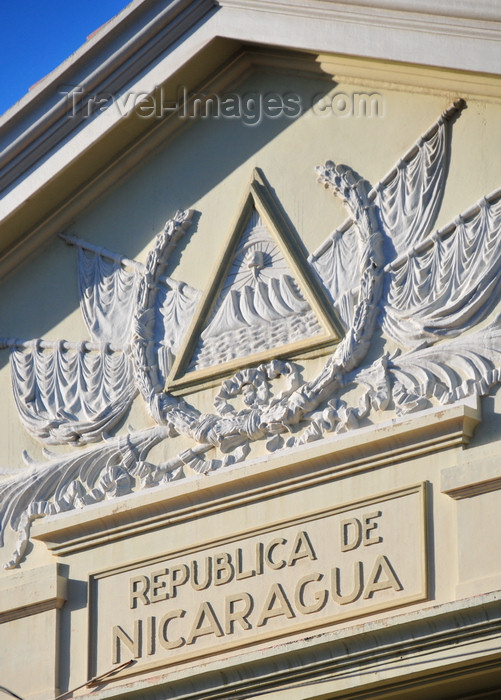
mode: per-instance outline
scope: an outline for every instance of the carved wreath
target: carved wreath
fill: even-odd
[[[308,260],[347,331],[314,380],[303,382],[295,364],[277,359],[254,368],[245,367],[221,384],[215,400],[215,413],[203,414],[165,390],[165,380],[195,310],[200,292],[167,276],[172,251],[191,223],[191,211],[178,212],[159,234],[144,266],[70,236],[62,237],[78,249],[81,309],[93,341],[78,343],[2,339],[2,347],[9,347],[14,393],[21,420],[30,433],[46,443],[82,444],[104,440],[100,446],[78,450],[63,457],[46,452],[47,461],[4,482],[0,508],[2,532],[8,524],[20,533],[17,550],[7,566],[16,566],[23,555],[32,519],[183,477],[187,466],[202,473],[245,458],[251,442],[264,438],[269,451],[318,439],[328,432],[354,428],[373,411],[385,410],[391,403],[397,412],[417,411],[436,402],[449,403],[473,394],[485,395],[500,379],[501,328],[497,321],[485,325],[501,286],[501,189],[486,197],[445,228],[432,233],[445,183],[450,125],[466,104],[458,99],[419,140],[389,174],[373,188],[348,167],[328,162],[316,170],[320,184],[342,199],[349,217]],[[127,412],[139,390],[157,427],[112,438],[107,435]],[[162,464],[151,464],[146,458],[153,444],[173,435],[186,435],[195,442],[193,448]],[[378,326],[382,334],[398,348],[392,357],[382,353],[363,365]],[[357,407],[342,401],[341,390],[350,385],[364,388]],[[275,397],[269,386],[279,375],[285,378],[287,387]],[[207,459],[204,454],[215,446],[223,455],[222,459]],[[237,411],[231,401],[241,395],[244,407]]]

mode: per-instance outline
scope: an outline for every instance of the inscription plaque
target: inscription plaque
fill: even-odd
[[[131,658],[137,662],[123,674],[137,673],[152,667],[170,665],[287,636],[298,636],[313,629],[329,629],[339,622],[427,599],[427,583],[425,512],[425,483],[271,524],[190,548],[189,552],[173,551],[165,555],[95,573],[90,577],[89,658],[90,674],[100,673]]]

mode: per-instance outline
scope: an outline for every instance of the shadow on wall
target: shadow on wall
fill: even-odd
[[[105,191],[68,229],[90,241],[132,258],[149,245],[176,210],[191,207],[287,128],[334,86],[332,79],[297,77],[258,70],[237,87],[229,87],[210,105],[196,105],[182,101],[187,97],[182,87],[178,91],[179,108],[185,115],[181,128],[141,164],[130,172],[125,169],[113,187]],[[87,340],[89,335],[80,317],[79,306],[76,249],[68,247],[61,239],[51,239],[40,251],[3,283],[0,293],[3,303],[0,308],[0,336],[25,340],[44,337],[55,341],[53,328],[74,313],[74,335],[69,340]],[[171,259],[171,270],[177,265],[185,247],[197,229],[196,225],[189,230]],[[7,349],[0,352],[0,369],[7,363],[9,354]],[[152,126],[162,129],[156,121]]]

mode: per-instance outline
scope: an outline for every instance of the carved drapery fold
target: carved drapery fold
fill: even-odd
[[[78,260],[80,305],[83,317],[92,339],[104,342],[112,342],[118,345],[127,345],[130,340],[131,328],[134,309],[135,293],[137,287],[138,275],[136,270],[125,268],[119,260],[114,260],[78,246]]]
[[[350,222],[349,226],[343,232],[342,227],[334,232],[320,251],[310,258],[310,262],[328,292],[334,306],[346,327],[350,327],[353,322],[353,316],[359,297],[359,289],[361,273],[361,250],[359,236],[355,223]]]
[[[423,137],[412,151],[399,162],[393,173],[376,186],[375,202],[379,209],[380,218],[385,234],[390,237],[395,256],[399,255],[411,246],[417,245],[430,231],[434,223],[441,199],[446,171],[447,155],[447,133],[448,121],[442,117],[438,123],[435,132]],[[389,250],[387,254],[390,259]]]
[[[379,303],[383,285],[383,268],[384,260],[382,246],[382,237],[377,216],[376,206],[369,199],[367,183],[346,166],[338,165],[329,160],[325,165],[316,168],[319,181],[336,196],[340,197],[356,224],[359,239],[360,255],[360,293],[357,305],[354,310],[352,324],[321,372],[309,385],[305,385],[306,395],[313,397],[316,406],[325,397],[328,391],[332,392],[338,387],[343,376],[352,370],[363,360],[370,346],[370,340],[377,320]]]
[[[131,361],[126,353],[113,351],[107,344],[94,351],[89,351],[84,343],[77,347],[66,347],[63,340],[51,348],[35,340],[19,348],[12,349],[10,357],[13,392],[21,420],[26,428],[33,436],[50,443],[88,442],[101,439],[104,433],[116,423],[129,407],[136,392]]]
[[[425,342],[430,343],[444,337],[452,337],[481,321],[492,307],[501,286],[501,191],[490,199],[483,199],[471,213],[459,217],[455,223],[436,233],[406,257],[393,263],[388,270],[390,280],[383,321],[383,328],[386,334],[407,348]]]
[[[449,145],[448,132],[451,120],[465,105],[464,100],[457,100],[418,141],[398,163],[394,169],[369,192],[368,199],[376,205],[384,244],[385,258],[390,262],[411,246],[419,244],[431,231],[439,208],[446,174]],[[354,311],[359,301],[362,252],[355,222],[347,220],[331,234],[309,260],[329,294],[334,305],[346,326],[352,325]]]
[[[157,303],[155,309],[155,323],[153,338],[158,355],[158,369],[160,383],[164,386],[174,358],[178,351],[183,337],[193,316],[201,293],[186,284],[176,283],[171,279],[164,284],[159,283],[158,288]]]

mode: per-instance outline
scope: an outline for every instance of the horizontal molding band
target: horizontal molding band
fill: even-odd
[[[376,698],[386,690],[423,686],[445,677],[456,678],[499,668],[501,653],[499,638],[501,631],[501,591],[489,594],[369,622],[345,629],[275,646],[263,658],[262,651],[233,656],[230,669],[227,659],[205,664],[197,674],[193,668],[169,671],[168,676],[159,676],[151,692],[152,678],[127,683],[127,698],[157,699],[162,691],[168,690],[168,697],[177,700],[203,700],[258,697],[272,692],[274,697],[288,698],[287,694],[297,688],[311,687],[312,698],[327,692],[331,698]],[[96,700],[123,696],[124,687],[118,683],[95,694]],[[376,672],[380,683],[373,683]]]
[[[0,624],[5,622],[30,616],[38,613],[61,608],[67,599],[66,585],[68,580],[61,574],[61,568],[56,564],[12,574],[3,579],[0,588]]]
[[[33,526],[33,537],[44,542],[53,553],[63,555],[188,521],[194,518],[257,502],[265,498],[273,498],[363,472],[380,468],[444,449],[461,447],[469,441],[475,427],[481,421],[477,399],[469,399],[450,406],[427,410],[413,416],[394,420],[316,442],[244,463],[206,477],[196,477],[135,493],[100,504],[89,506],[82,510],[63,513],[36,521]],[[193,502],[192,493],[195,482],[197,490],[197,502]],[[275,483],[270,484],[270,475],[274,471]],[[107,525],[103,530],[103,518]]]

